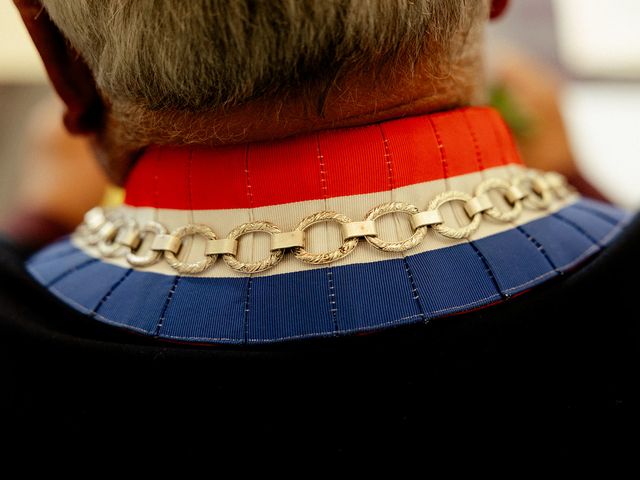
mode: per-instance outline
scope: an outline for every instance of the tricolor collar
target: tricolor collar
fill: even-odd
[[[512,217],[498,218],[487,208],[502,205],[496,213],[510,210],[504,199],[511,195],[519,205],[518,188],[506,189],[526,172],[504,122],[493,109],[476,107],[392,120],[361,127],[328,130],[275,141],[215,148],[193,147],[151,147],[143,154],[127,178],[125,203],[109,213],[140,226],[154,221],[171,233],[186,225],[205,225],[219,240],[253,222],[269,222],[283,232],[294,232],[302,220],[318,212],[333,212],[354,223],[350,228],[374,228],[364,220],[376,205],[413,205],[419,210],[439,210],[416,216],[412,209],[375,218],[376,237],[389,244],[409,237],[422,227],[424,235],[410,248],[383,250],[361,236],[358,246],[330,263],[307,263],[289,247],[286,254],[267,269],[252,272],[234,268],[228,257],[209,263],[204,271],[177,270],[166,260],[143,266],[127,261],[127,255],[106,255],[95,242],[88,242],[81,230],[36,253],[26,264],[32,275],[65,302],[94,319],[147,335],[184,342],[253,344],[364,332],[428,320],[493,304],[566,272],[600,250],[618,233],[630,216],[619,209],[573,195],[560,195],[547,205],[531,205]],[[345,241],[341,222],[322,221],[305,230],[307,253],[334,251]],[[270,256],[270,234],[248,233],[235,243],[235,259],[249,265]],[[182,266],[205,259],[205,241],[196,234],[182,237],[178,256]],[[446,191],[474,200],[465,212],[455,201],[432,207]],[[437,221],[442,220],[454,232],[462,230],[476,217],[478,225],[469,236],[444,235]],[[212,248],[229,249],[232,243],[217,242]],[[480,185],[497,187],[485,194],[478,190]],[[170,249],[173,241],[168,235],[164,248]],[[295,245],[301,237],[291,238],[288,245]]]

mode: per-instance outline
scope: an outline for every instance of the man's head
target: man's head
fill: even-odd
[[[134,152],[151,143],[195,143],[216,144],[279,137],[300,131],[353,124],[477,102],[482,89],[481,50],[482,25],[489,14],[489,0],[188,0],[42,0],[41,18],[29,28],[43,56],[52,80],[71,109],[81,110],[66,119],[69,129],[92,131],[108,172],[116,181],[122,177]],[[51,34],[44,47],[38,44],[37,31],[50,18],[69,44],[53,46]],[[37,0],[15,0],[19,6],[39,7]],[[84,98],[76,99],[70,90],[78,90]]]

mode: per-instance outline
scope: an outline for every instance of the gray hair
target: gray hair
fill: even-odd
[[[402,67],[403,71],[414,67],[419,59],[427,58],[436,73],[438,65],[446,64],[452,38],[472,25],[479,15],[484,0],[42,0],[47,12],[92,70],[99,89],[111,102],[136,105],[151,110],[179,110],[196,112],[236,106],[261,97],[283,97],[293,93],[324,92],[343,75],[355,71],[371,71],[374,76]]]

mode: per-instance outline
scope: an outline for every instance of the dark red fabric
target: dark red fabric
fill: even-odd
[[[507,7],[509,2],[508,0],[492,0],[491,8],[490,13],[490,19],[494,19],[502,15]]]

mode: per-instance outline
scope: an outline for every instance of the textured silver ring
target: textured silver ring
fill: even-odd
[[[251,262],[242,262],[238,260],[234,254],[229,253],[223,254],[223,259],[227,265],[235,271],[247,273],[254,273],[266,270],[274,266],[281,261],[284,255],[284,249],[277,249],[271,251],[270,255],[262,260]],[[235,228],[229,233],[228,238],[236,240],[243,235],[253,232],[266,232],[270,234],[281,233],[281,229],[276,225],[270,222],[264,221],[254,221],[245,223]]]
[[[196,262],[191,263],[180,261],[175,253],[169,250],[164,250],[163,253],[165,259],[169,265],[181,274],[194,274],[203,272],[211,266],[217,258],[217,255],[205,255],[203,259]],[[200,235],[209,240],[214,240],[217,238],[214,232],[209,226],[202,224],[189,224],[178,228],[171,232],[172,236],[182,240],[184,237],[192,235]]]
[[[502,192],[508,192],[512,185],[507,179],[491,178],[480,183],[475,191],[476,195],[486,194],[493,190],[500,192],[506,203],[513,205],[508,211],[502,211],[495,206],[485,211],[484,214],[496,220],[507,222],[513,221],[521,214],[523,207],[522,203],[519,199],[512,203],[508,199]]]
[[[479,228],[482,214],[478,213],[473,217],[468,225],[456,228],[447,226],[444,223],[431,225],[433,229],[442,235],[450,238],[459,239],[467,238]],[[436,196],[429,204],[427,210],[437,210],[444,204],[455,201],[468,202],[473,199],[469,194],[458,191],[447,191]]]
[[[303,247],[294,247],[292,251],[296,258],[306,263],[313,264],[327,264],[343,258],[354,250],[359,241],[358,237],[353,237],[343,241],[342,245],[336,249],[331,251],[318,253],[310,253]],[[334,211],[320,211],[305,217],[294,229],[303,231],[313,224],[325,221],[334,221],[343,224],[350,223],[352,220],[347,216]]]
[[[148,248],[146,252],[140,252],[146,236],[151,235],[155,236],[156,235],[167,234],[168,230],[160,223],[153,221],[149,221],[140,228],[141,241],[140,244],[136,250],[131,252],[126,255],[127,262],[133,266],[140,267],[144,267],[152,265],[158,262],[162,256],[162,251],[155,251]]]
[[[413,248],[422,242],[427,233],[428,226],[420,226],[414,230],[413,234],[407,239],[393,242],[385,241],[377,237],[369,235],[365,235],[365,239],[374,247],[380,250],[391,252],[402,252]],[[395,213],[404,213],[410,215],[418,213],[419,209],[414,205],[403,202],[390,202],[376,206],[367,213],[366,220],[374,220],[384,215]]]

